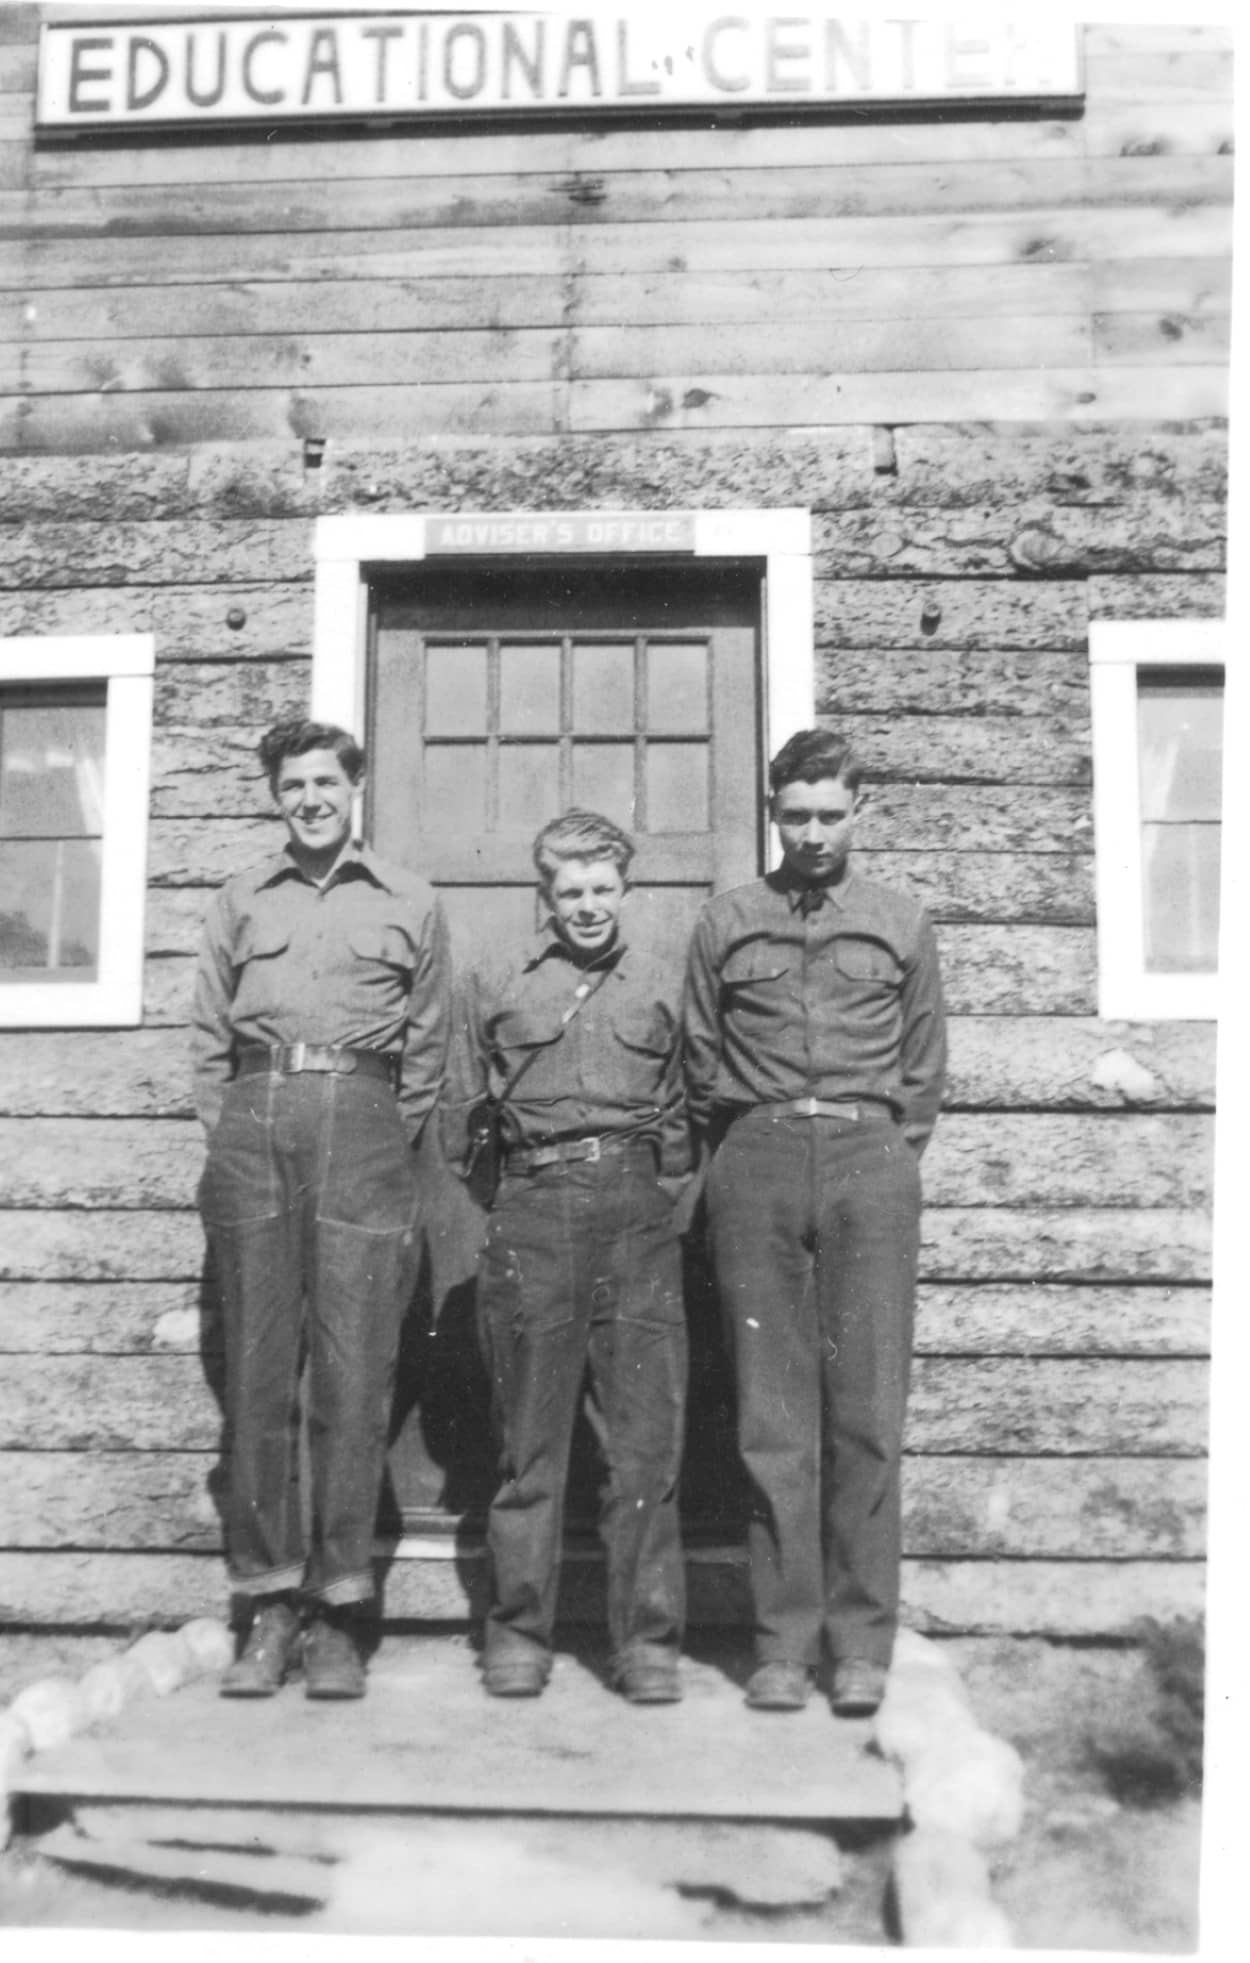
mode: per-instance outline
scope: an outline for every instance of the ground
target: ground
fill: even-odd
[[[1193,1795],[1150,1806],[1120,1804],[1111,1794],[1093,1746],[1138,1722],[1156,1694],[1148,1665],[1135,1648],[1006,1639],[961,1639],[949,1645],[982,1725],[1015,1743],[1026,1763],[1027,1810],[1021,1837],[994,1857],[995,1894],[1022,1948],[1182,1953],[1195,1946],[1200,1807]],[[847,1853],[838,1898],[820,1901],[825,1878],[819,1841],[802,1830],[739,1828],[730,1871],[772,1876],[763,1888],[722,1884],[729,1848],[724,1829],[705,1830],[697,1855],[688,1824],[682,1855],[692,1877],[680,1892],[656,1885],[656,1870],[673,1859],[674,1829],[587,1822],[572,1839],[532,1824],[487,1822],[471,1853],[441,1821],[426,1828],[441,1892],[424,1897],[422,1932],[466,1932],[466,1903],[480,1899],[480,1876],[511,1877],[510,1901],[542,1902],[550,1926],[534,1933],[729,1941],[869,1944],[891,1940],[883,1910],[889,1847],[879,1840]],[[411,1846],[380,1837],[354,1865],[337,1903],[309,1915],[283,1917],[85,1878],[46,1864],[20,1836],[0,1859],[0,1926],[37,1930],[65,1926],[144,1930],[394,1931],[407,1925],[390,1903],[397,1874],[411,1883]],[[0,1635],[0,1707],[29,1682],[60,1672],[75,1676],[119,1647],[117,1638]]]

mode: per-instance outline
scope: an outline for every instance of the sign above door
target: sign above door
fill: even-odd
[[[842,18],[820,14],[689,11],[637,14],[624,7],[618,17],[512,12],[285,13],[144,19],[96,17],[41,28],[36,125],[46,131],[286,120],[567,116],[781,111],[1076,102],[1082,90],[1078,29],[1060,20]]]

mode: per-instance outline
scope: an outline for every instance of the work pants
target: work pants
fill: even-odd
[[[900,1550],[900,1456],[910,1370],[921,1195],[917,1158],[885,1108],[862,1107],[859,1119],[748,1111],[733,1122],[710,1166],[707,1194],[716,1276],[735,1361],[740,1451],[753,1488],[748,1543],[759,1658],[815,1664],[823,1635],[832,1660],[865,1659],[888,1667],[897,1623]]]
[[[299,1589],[334,1607],[370,1599],[373,1592],[372,1544],[384,1466],[400,1325],[415,1277],[416,1182],[411,1153],[393,1092],[383,1080],[361,1074],[248,1075],[228,1086],[221,1119],[211,1137],[200,1202],[223,1296],[229,1445],[226,1544],[231,1587],[252,1596]],[[310,1493],[302,1506],[298,1478],[298,1385],[307,1356],[307,1435]]]
[[[478,1308],[500,1442],[502,1482],[489,1512],[488,1532],[493,1594],[486,1627],[487,1655],[550,1650],[554,1628],[571,1439],[587,1375],[607,1471],[599,1525],[606,1553],[609,1639],[617,1663],[657,1646],[679,1647],[684,1626],[684,1571],[677,1510],[677,1489],[683,1441],[687,1351],[679,1246],[669,1201],[657,1183],[651,1147],[639,1143],[606,1152],[599,1162],[569,1161],[527,1174],[505,1174],[490,1220],[479,1269]]]

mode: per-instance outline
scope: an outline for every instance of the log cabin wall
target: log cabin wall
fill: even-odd
[[[875,783],[863,844],[874,870],[921,895],[939,920],[953,1021],[950,1097],[929,1158],[917,1369],[909,1434],[905,1594],[924,1628],[1106,1634],[1201,1602],[1214,1029],[1202,1023],[1107,1024],[1097,1018],[1087,632],[1092,618],[1219,616],[1223,608],[1232,123],[1230,38],[1209,26],[1084,28],[1087,97],[1083,115],[707,126],[354,131],[36,144],[32,123],[38,6],[0,11],[0,634],[152,631],[158,658],[144,1021],[140,1029],[0,1034],[0,1492],[0,1617],[11,1623],[126,1623],[221,1609],[225,1588],[209,1481],[219,1430],[200,1352],[199,1129],[189,1113],[186,1024],[192,952],[211,887],[273,839],[250,753],[259,730],[309,697],[313,519],[349,511],[810,506],[815,533],[818,714],[859,738]]]

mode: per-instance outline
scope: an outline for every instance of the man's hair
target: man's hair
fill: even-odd
[[[533,845],[533,861],[543,884],[549,884],[563,862],[574,859],[612,861],[625,879],[635,851],[633,840],[612,821],[599,813],[578,808],[572,808],[539,830]]]
[[[350,733],[339,726],[300,718],[292,718],[275,723],[261,738],[257,748],[258,757],[271,788],[275,789],[281,767],[287,759],[304,755],[316,749],[332,750],[349,780],[354,784],[361,778],[365,765],[365,751]]]
[[[787,785],[796,782],[814,783],[826,778],[841,779],[850,790],[858,789],[864,769],[848,741],[830,730],[811,728],[796,732],[770,761],[768,776],[770,799]]]

